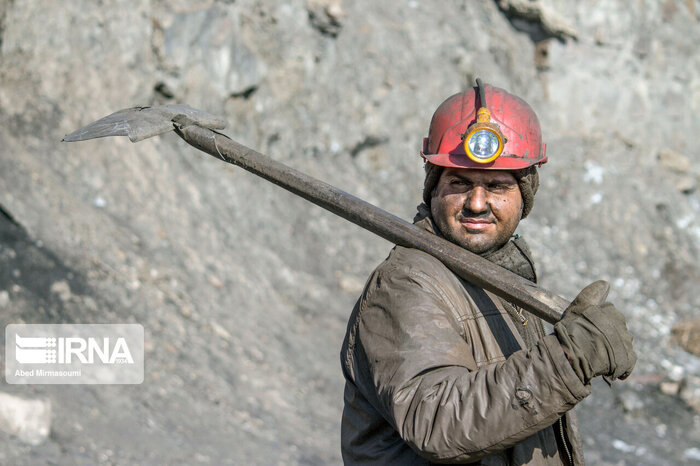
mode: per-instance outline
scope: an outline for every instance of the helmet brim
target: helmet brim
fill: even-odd
[[[543,155],[542,157],[531,159],[510,155],[502,155],[491,162],[485,163],[479,163],[472,160],[464,154],[425,154],[421,151],[421,156],[428,162],[435,165],[444,167],[477,169],[496,170],[517,170],[527,168],[533,165],[541,165],[547,162],[547,157]]]

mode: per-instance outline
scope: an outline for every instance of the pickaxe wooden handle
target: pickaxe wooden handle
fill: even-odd
[[[126,135],[134,142],[172,130],[189,144],[221,160],[241,167],[305,199],[370,231],[391,242],[405,247],[416,248],[434,256],[460,277],[493,293],[551,323],[557,322],[569,302],[563,298],[485,259],[343,191],[274,160],[267,156],[234,141],[217,131],[226,125],[223,121],[206,113],[184,105],[172,105],[155,107],[138,107],[122,110],[95,122],[66,136],[63,141],[70,142],[117,135]]]

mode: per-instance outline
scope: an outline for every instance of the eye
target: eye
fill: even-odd
[[[468,191],[473,189],[474,183],[469,180],[461,178],[455,178],[450,181],[450,186],[459,191],[460,192]]]
[[[514,188],[515,184],[504,182],[492,182],[487,185],[487,189],[490,191],[497,192],[506,192]]]

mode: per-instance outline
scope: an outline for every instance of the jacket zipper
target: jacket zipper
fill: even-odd
[[[567,444],[567,441],[564,432],[563,418],[559,418],[558,422],[559,424],[559,432],[561,436],[562,444],[566,453],[568,460],[568,464],[573,466],[573,460]]]

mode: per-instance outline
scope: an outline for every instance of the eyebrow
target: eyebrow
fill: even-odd
[[[509,178],[502,178],[498,177],[500,178],[495,178],[485,182],[485,184],[494,183],[511,185],[512,184],[517,184],[517,181],[514,177],[512,180]],[[465,176],[456,173],[448,172],[446,176],[457,178],[463,181],[473,183],[473,180]]]

